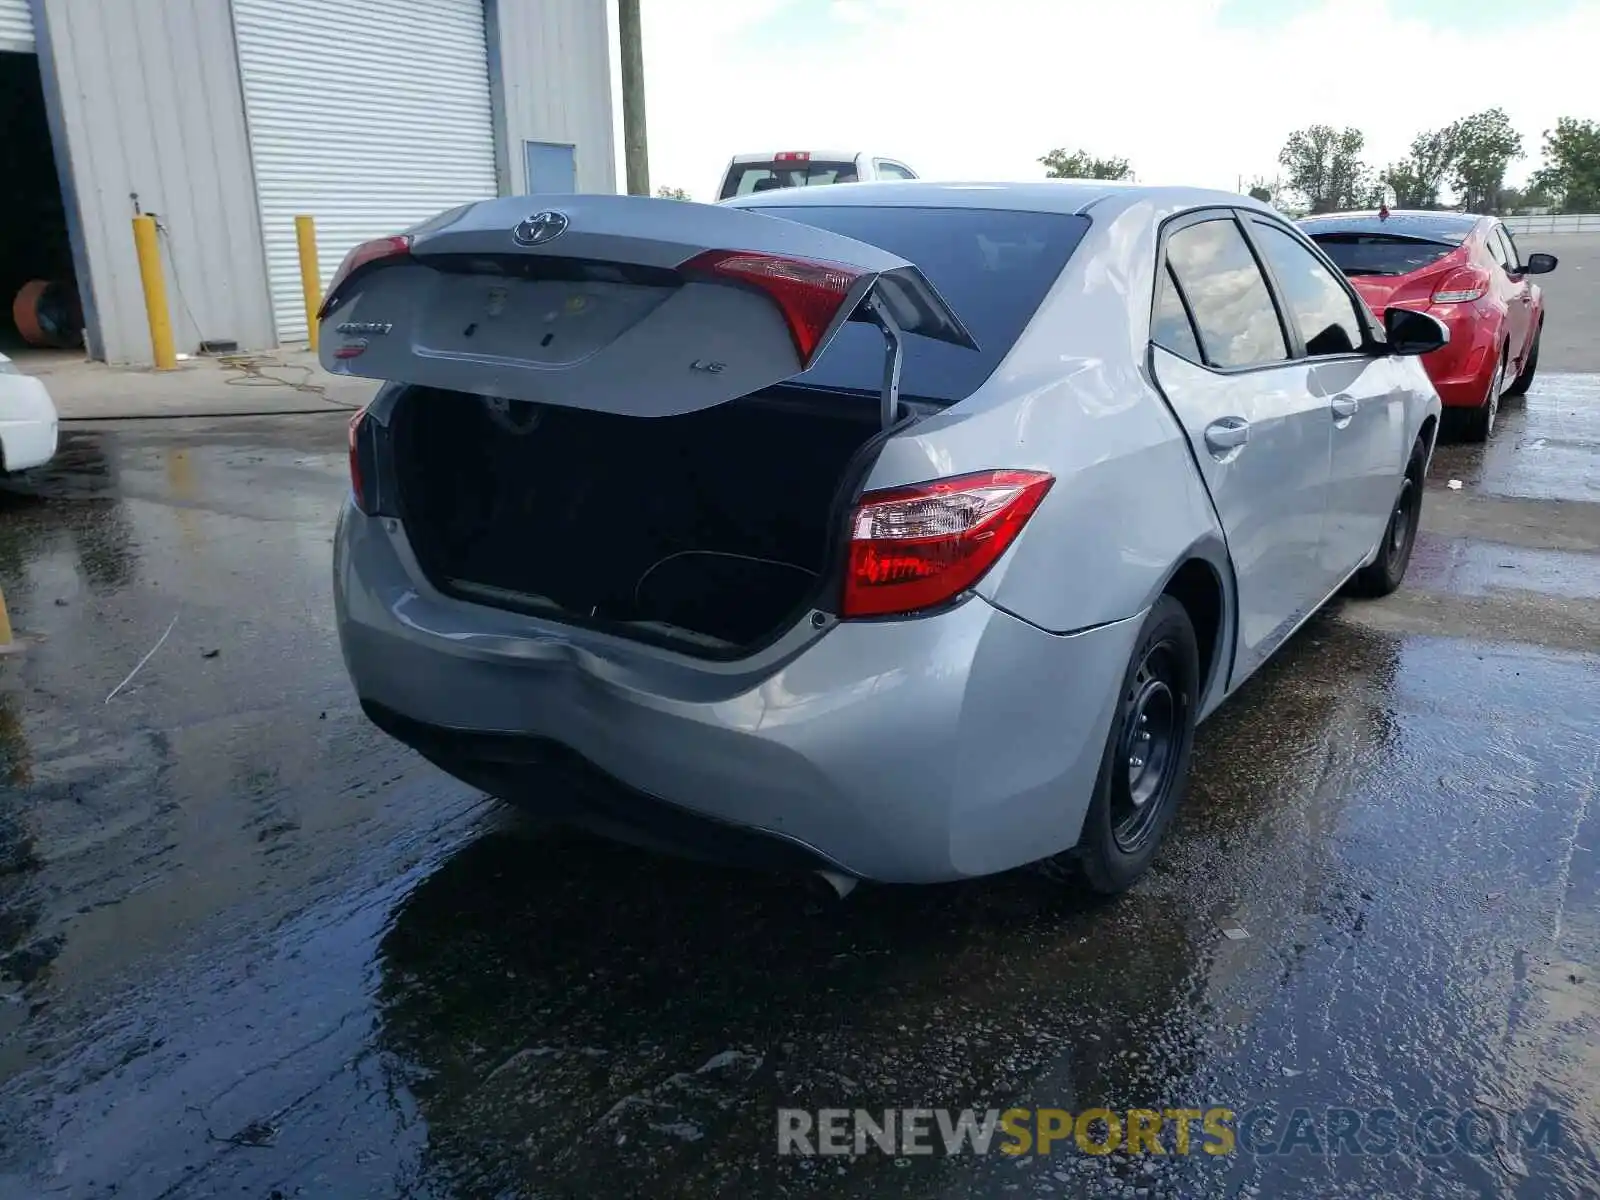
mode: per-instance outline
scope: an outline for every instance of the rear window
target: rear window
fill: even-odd
[[[719,198],[723,199],[780,188],[858,182],[858,172],[853,161],[812,161],[792,162],[736,163],[726,178]]]
[[[1312,238],[1347,276],[1402,275],[1421,269],[1455,250],[1456,246],[1450,243],[1406,237],[1349,232],[1312,234]]]
[[[822,228],[880,247],[917,265],[971,333],[979,348],[978,352],[913,335],[906,337],[901,386],[903,395],[953,402],[972,394],[993,372],[1020,335],[1090,226],[1083,216],[980,209],[889,207],[805,207],[797,208],[763,207],[755,211]],[[822,357],[795,382],[878,392],[882,382],[884,351],[883,334],[871,326],[854,321],[841,330]]]

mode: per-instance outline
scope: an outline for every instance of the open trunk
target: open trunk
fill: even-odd
[[[875,399],[779,386],[724,404],[675,416],[643,418],[419,388],[405,392],[393,417],[393,465],[407,534],[423,569],[435,586],[462,599],[679,641],[713,654],[747,650],[784,632],[815,603],[826,603],[836,582],[845,511],[869,463],[881,423]]]

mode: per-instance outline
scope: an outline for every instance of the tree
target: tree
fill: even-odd
[[[1555,130],[1543,133],[1543,165],[1533,176],[1533,187],[1558,200],[1561,210],[1568,213],[1600,213],[1600,122],[1564,117],[1559,119]]]
[[[1536,178],[1525,188],[1506,187],[1500,192],[1499,211],[1503,213],[1511,213],[1532,208],[1549,208],[1552,204],[1551,196],[1545,186]]]
[[[673,199],[683,201],[688,201],[692,199],[686,189],[664,186],[658,187],[656,194],[659,198]]]
[[[1459,156],[1457,123],[1442,129],[1420,133],[1413,139],[1408,157],[1391,165],[1380,174],[1379,181],[1394,191],[1395,207],[1425,209],[1439,207],[1439,194]]]
[[[1463,118],[1449,127],[1456,151],[1451,181],[1459,206],[1469,212],[1490,213],[1498,207],[1506,171],[1511,161],[1522,156],[1522,137],[1512,126],[1504,111],[1496,107]]]
[[[1275,181],[1270,181],[1261,176],[1256,176],[1252,180],[1247,192],[1251,197],[1265,203],[1272,204],[1276,203],[1277,187]]]
[[[1279,162],[1286,169],[1288,187],[1302,195],[1313,213],[1359,207],[1374,200],[1373,176],[1359,157],[1366,139],[1360,130],[1348,127],[1341,131],[1330,126],[1317,124],[1290,134],[1279,154]]]
[[[1069,154],[1065,149],[1056,148],[1038,160],[1046,169],[1046,178],[1057,179],[1086,179],[1125,180],[1131,178],[1132,170],[1129,161],[1124,158],[1095,158],[1085,151],[1079,150]]]

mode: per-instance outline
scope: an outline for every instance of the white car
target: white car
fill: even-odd
[[[0,472],[9,474],[44,465],[55,456],[58,438],[58,414],[44,383],[37,378],[21,373],[9,358],[0,353]]]
[[[864,152],[809,150],[748,153],[734,156],[726,171],[717,195],[721,200],[781,188],[842,183],[917,179],[918,175],[905,163],[891,158]]]

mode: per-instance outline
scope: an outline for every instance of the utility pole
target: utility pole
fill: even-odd
[[[627,192],[636,195],[650,195],[640,5],[640,0],[618,0],[618,18],[621,59],[621,79]]]

